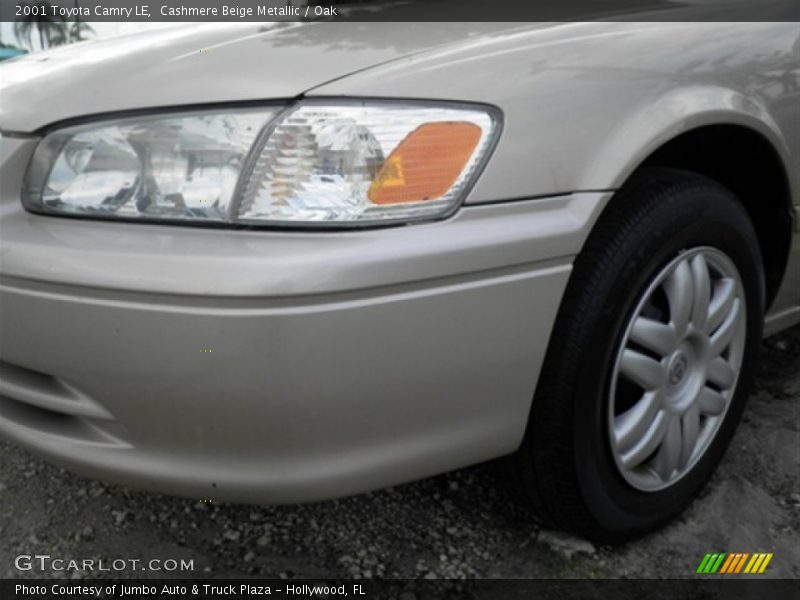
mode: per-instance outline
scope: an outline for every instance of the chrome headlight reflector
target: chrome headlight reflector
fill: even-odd
[[[33,212],[147,220],[185,220],[259,226],[361,226],[435,218],[448,215],[459,206],[481,169],[497,136],[498,122],[495,112],[483,107],[351,101],[347,102],[302,102],[290,108],[248,108],[129,118],[57,129],[42,139],[26,176],[22,201]]]

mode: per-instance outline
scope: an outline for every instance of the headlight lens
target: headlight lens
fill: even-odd
[[[300,106],[281,119],[260,149],[243,192],[239,218],[246,222],[359,223],[414,220],[449,213],[461,200],[492,140],[494,122],[489,112],[466,109],[384,105],[325,106],[312,104]]]
[[[477,175],[496,137],[497,121],[491,112],[485,109],[358,102],[336,105],[309,102],[284,110],[276,120],[277,109],[249,109],[136,118],[64,128],[47,135],[39,147],[27,175],[23,197],[26,207],[37,212],[139,219],[179,219],[249,225],[342,226],[403,222],[447,215],[458,206]]]
[[[256,137],[277,111],[259,109],[223,113],[217,112],[128,119],[96,125],[84,125],[58,130],[46,136],[37,151],[28,173],[23,197],[26,205],[33,210],[65,214],[154,219],[194,219],[218,221],[228,220],[237,180]]]

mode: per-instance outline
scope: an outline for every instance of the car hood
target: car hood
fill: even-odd
[[[0,130],[7,132],[32,132],[58,121],[90,115],[155,107],[297,97],[310,89],[361,70],[449,44],[463,44],[511,28],[507,23],[415,23],[413,27],[387,23],[284,23],[211,24],[176,27],[82,43],[13,60],[0,65]]]

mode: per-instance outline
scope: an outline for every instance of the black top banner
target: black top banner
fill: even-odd
[[[306,21],[310,20],[408,22],[433,21],[445,22],[460,21],[464,22],[483,21],[503,22],[544,21],[550,22],[604,20],[608,21],[755,22],[800,22],[800,0],[0,0],[0,21],[38,20],[136,22],[204,22]]]

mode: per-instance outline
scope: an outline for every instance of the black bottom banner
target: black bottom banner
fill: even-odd
[[[707,599],[718,598],[726,600],[750,599],[755,600],[800,598],[800,580],[722,579],[689,580],[506,580],[494,579],[472,580],[371,580],[367,581],[341,580],[234,580],[230,579],[182,580],[155,579],[145,580],[0,580],[0,597],[4,600],[20,600],[28,598],[44,598],[56,600],[97,598],[102,599],[142,598],[147,599],[288,598],[312,598],[366,600],[380,599],[411,600],[444,599],[566,599],[571,598],[612,600],[634,598],[638,600],[665,599]]]

